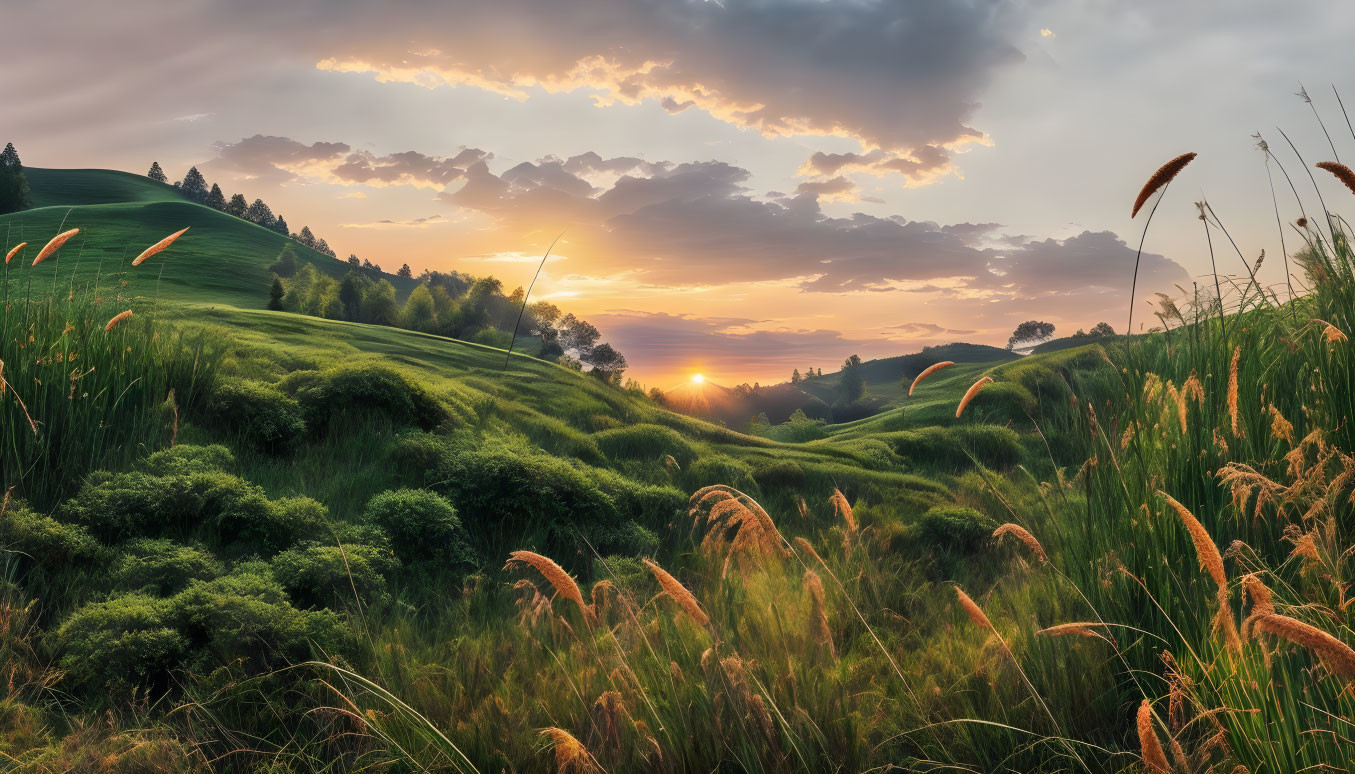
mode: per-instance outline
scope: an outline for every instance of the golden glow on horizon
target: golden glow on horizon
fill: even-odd
[[[698,373],[691,376],[691,382],[697,385],[700,385],[704,383],[705,379],[704,374]]]

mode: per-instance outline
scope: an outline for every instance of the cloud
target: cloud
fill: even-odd
[[[358,4],[323,7],[327,23],[296,32],[297,44],[317,55],[318,70],[370,76],[383,83],[406,83],[428,88],[473,87],[522,101],[540,93],[586,92],[601,106],[654,102],[672,114],[696,108],[722,121],[770,136],[845,137],[880,155],[873,169],[881,174],[900,173],[919,185],[939,176],[912,170],[933,168],[937,151],[985,140],[984,133],[969,124],[984,88],[1005,68],[1025,59],[1012,42],[1027,26],[1019,11],[998,0],[970,2],[821,2],[817,0],[617,3],[612,0],[504,0],[491,4],[459,3],[437,5],[400,0],[375,7]],[[418,14],[402,12],[405,5],[418,8]],[[313,7],[320,0],[292,4]]]
[[[419,229],[446,223],[447,219],[440,215],[434,215],[429,217],[406,220],[393,220],[389,219],[363,223],[346,223],[340,224],[340,228],[353,229]]]
[[[219,142],[213,145],[217,157],[204,165],[207,169],[229,172],[248,177],[282,181],[307,178],[338,185],[395,186],[440,189],[463,178],[467,167],[491,158],[490,153],[467,147],[450,157],[429,156],[415,151],[378,155],[363,150],[355,151],[348,144],[340,142],[316,142],[308,145],[288,137],[268,136],[259,134],[233,143]]]
[[[740,318],[710,317],[626,310],[589,315],[589,320],[605,331],[607,340],[637,363],[643,363],[647,372],[669,374],[691,368],[699,356],[707,371],[720,370],[744,374],[790,373],[792,369],[805,367],[809,363],[828,363],[846,356],[841,354],[880,348],[881,341],[851,339],[834,330],[775,329],[771,330],[750,329],[757,321]]]
[[[213,145],[217,157],[203,165],[208,170],[232,173],[238,176],[281,182],[304,176],[319,175],[326,167],[338,161],[352,149],[346,143],[317,142],[307,145],[287,137],[257,134],[233,143],[220,142]]]
[[[947,335],[971,335],[978,332],[974,330],[950,329],[933,323],[917,322],[908,322],[886,328],[885,335],[902,335],[907,337]]]
[[[801,182],[796,189],[797,194],[812,194],[822,201],[841,201],[845,202],[866,201],[881,203],[881,199],[863,196],[855,183],[846,177],[840,175],[835,177]]]

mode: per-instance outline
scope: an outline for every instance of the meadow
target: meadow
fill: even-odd
[[[262,310],[265,287],[283,238],[110,173],[50,171],[33,182],[37,209],[0,218],[10,243],[33,242],[7,266],[0,407],[5,497],[0,513],[0,759],[16,770],[773,771],[1249,772],[1346,771],[1355,766],[1355,620],[1349,610],[1355,368],[1347,335],[1355,321],[1355,260],[1342,219],[1323,213],[1288,229],[1304,293],[1287,303],[1243,277],[1226,279],[1232,293],[1162,303],[1160,332],[1001,362],[956,363],[915,384],[891,383],[892,409],[863,420],[763,438],[669,412],[639,393],[521,354],[412,331]],[[28,262],[54,233],[78,226],[80,237],[34,267]],[[133,256],[186,225],[188,236],[134,268]],[[339,262],[305,254],[321,271]]]

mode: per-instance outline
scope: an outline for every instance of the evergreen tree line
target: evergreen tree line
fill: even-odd
[[[613,384],[620,385],[627,362],[623,354],[602,340],[598,328],[544,300],[529,304],[518,321],[525,291],[520,287],[505,296],[501,281],[493,277],[475,277],[457,272],[423,272],[419,283],[402,305],[398,299],[395,287],[376,270],[354,267],[338,280],[305,263],[298,264],[286,249],[273,266],[274,274],[267,308],[314,316],[396,327],[507,348],[517,325],[518,345],[526,337],[539,337],[536,356],[584,369]]]
[[[8,143],[0,155],[0,214],[5,214],[29,208],[32,204],[29,188],[21,161],[12,143]]]
[[[314,236],[309,227],[303,227],[299,233],[292,233],[285,219],[279,214],[275,214],[262,199],[257,198],[250,204],[242,194],[234,194],[228,199],[218,184],[210,184],[194,165],[186,174],[182,180],[171,184],[187,199],[271,230],[331,257],[338,257],[325,240]],[[148,178],[164,183],[169,182],[166,175],[158,162],[153,162],[147,174]]]

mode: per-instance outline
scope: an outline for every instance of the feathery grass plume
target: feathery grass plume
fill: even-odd
[[[27,246],[28,242],[21,242],[10,250],[6,255],[5,260],[6,265],[21,251]]]
[[[989,383],[993,382],[992,377],[984,376],[974,383],[967,391],[959,404],[955,415],[957,419],[960,418],[965,409],[969,404],[978,394],[981,389]]]
[[[930,366],[925,369],[914,379],[909,388],[908,395],[911,396],[914,390],[921,382],[934,373],[954,364],[954,361],[941,361]]]
[[[1242,634],[1244,638],[1250,639],[1252,625],[1255,620],[1275,613],[1270,590],[1254,573],[1250,573],[1241,578],[1241,584],[1251,606],[1251,613],[1244,621],[1242,627]]]
[[[139,266],[141,263],[166,249],[172,244],[190,228],[187,227],[166,237],[148,248],[132,261],[131,266]]]
[[[57,251],[69,240],[79,233],[80,229],[76,228],[59,234],[51,239],[42,249],[35,258],[31,265],[35,266]]]
[[[1293,441],[1293,424],[1286,420],[1277,407],[1272,404],[1268,407],[1272,418],[1271,429],[1272,437],[1276,440],[1291,442]]]
[[[1009,534],[1017,538],[1042,562],[1047,561],[1047,556],[1042,546],[1034,536],[1027,530],[1019,525],[1012,523],[1004,523],[994,531],[992,536],[995,540]]]
[[[818,554],[811,544],[803,537],[797,536],[794,540],[794,544],[802,551],[812,557],[822,565],[826,567],[826,564]]]
[[[1188,531],[1194,545],[1200,566],[1211,576],[1217,587],[1217,611],[1213,624],[1223,632],[1225,642],[1229,648],[1237,652],[1241,650],[1241,644],[1228,601],[1228,584],[1222,558],[1217,546],[1205,528],[1185,506],[1160,489],[1158,492],[1176,512]]]
[[[110,331],[119,323],[133,316],[133,312],[129,309],[118,314],[109,320],[105,327],[105,331]]]
[[[958,600],[961,606],[974,624],[979,627],[986,630],[991,634],[997,635],[997,631],[980,607],[957,585],[954,587],[957,594]]]
[[[796,504],[797,510],[802,520],[807,520],[809,517],[809,512],[807,504],[803,496],[796,494]]]
[[[839,489],[835,487],[831,496],[830,501],[834,507],[835,513],[842,516],[850,531],[856,531],[857,525],[852,508],[846,497]]]
[[[1230,363],[1228,385],[1227,402],[1232,432],[1235,437],[1243,437],[1243,431],[1240,421],[1240,415],[1238,402],[1239,376],[1239,368],[1241,353],[1241,348],[1239,344],[1235,349]]]
[[[573,579],[557,564],[547,557],[532,552],[519,550],[512,552],[503,569],[507,570],[519,563],[529,565],[538,571],[551,585],[555,590],[556,594],[574,602],[581,612],[586,622],[592,623],[595,614],[590,606],[586,604],[579,588]]]
[[[694,596],[676,579],[662,568],[649,559],[642,559],[643,563],[652,573],[665,593],[672,599],[695,621],[702,626],[707,628],[710,624],[710,620]]]
[[[1323,336],[1328,343],[1335,343],[1349,341],[1347,335],[1334,325],[1323,320],[1314,318],[1311,322],[1320,323],[1323,327]]]
[[[1307,623],[1282,615],[1272,613],[1253,617],[1251,630],[1257,632],[1268,633],[1304,647],[1317,655],[1328,670],[1349,681],[1355,681],[1355,650],[1332,635]]]
[[[1329,172],[1339,180],[1349,189],[1355,193],[1355,172],[1345,165],[1337,162],[1324,161],[1314,164],[1318,168]]]
[[[597,761],[573,735],[566,731],[557,727],[548,727],[540,731],[540,736],[547,740],[554,756],[557,774],[592,774],[603,771]]]
[[[712,485],[700,489],[689,498],[689,514],[693,516],[697,525],[703,524],[709,529],[702,543],[703,547],[711,549],[729,548],[748,549],[765,556],[789,557],[789,553],[785,546],[785,540],[767,512],[753,498],[738,490],[725,485]],[[703,518],[701,511],[703,507],[708,508]]]
[[[1153,774],[1170,774],[1170,766],[1160,742],[1152,726],[1152,713],[1149,701],[1144,698],[1137,712],[1137,730],[1140,741],[1142,757],[1145,767]]]
[[[813,570],[807,570],[804,575],[804,581],[810,597],[811,607],[809,626],[811,639],[816,641],[826,646],[831,657],[836,659],[835,649],[826,610],[825,593],[821,578]]]
[[[1094,629],[1099,628],[1105,628],[1106,624],[1095,622],[1070,622],[1049,627],[1034,632],[1036,636],[1065,636],[1072,635],[1097,638],[1109,641],[1107,637]]]
[[[1198,155],[1194,152],[1189,152],[1181,155],[1169,161],[1157,170],[1144,185],[1134,203],[1131,213],[1131,218],[1135,217],[1147,200],[1156,192],[1169,183]]]

